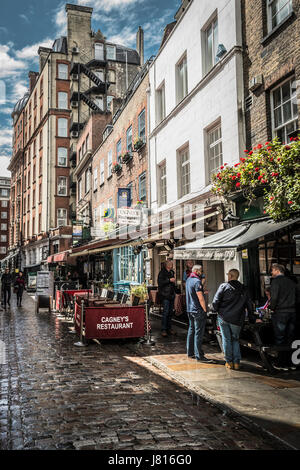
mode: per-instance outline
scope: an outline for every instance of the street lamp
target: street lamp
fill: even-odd
[[[233,214],[231,209],[229,209],[227,214],[223,220],[222,219],[224,226],[225,229],[229,229],[234,227],[238,225],[241,219]]]

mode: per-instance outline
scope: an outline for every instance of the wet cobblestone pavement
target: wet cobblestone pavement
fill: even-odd
[[[0,429],[1,449],[101,449],[126,450],[161,449],[165,450],[282,449],[282,445],[247,429],[236,419],[228,416],[201,398],[193,402],[190,392],[177,384],[141,357],[138,343],[133,341],[104,342],[99,345],[94,343],[85,348],[75,348],[76,336],[69,333],[69,324],[46,311],[35,314],[33,301],[27,294],[23,308],[17,308],[13,299],[11,311],[0,312],[0,339],[6,343],[7,363],[1,366]]]

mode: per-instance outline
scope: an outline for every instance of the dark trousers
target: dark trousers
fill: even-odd
[[[296,324],[296,313],[283,313],[275,312],[272,316],[272,322],[274,334],[275,344],[280,346],[291,345],[292,341],[294,340],[294,336]],[[278,359],[278,363],[282,366],[291,364],[291,352],[285,351],[279,352]]]
[[[6,307],[6,304],[10,305],[11,291],[11,286],[3,286],[3,299],[4,307]]]
[[[163,310],[162,315],[162,328],[161,326],[162,331],[170,331],[171,329],[171,321],[174,308],[174,298],[171,299],[163,298],[162,301]]]
[[[23,292],[23,288],[19,288],[21,289],[18,289],[17,294],[17,305],[20,306],[21,306]]]

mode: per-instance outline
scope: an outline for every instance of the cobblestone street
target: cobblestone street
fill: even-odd
[[[279,449],[284,447],[247,429],[237,419],[229,417],[203,399],[193,400],[190,392],[177,384],[141,357],[138,343],[134,341],[93,343],[86,348],[75,348],[76,336],[69,333],[68,329],[70,325],[45,310],[35,315],[33,300],[26,294],[24,308],[17,308],[13,299],[10,311],[1,312],[1,328],[0,339],[5,342],[7,351],[7,363],[1,366],[1,398],[0,405],[1,449],[112,449],[116,450],[169,449],[177,450],[260,449]]]

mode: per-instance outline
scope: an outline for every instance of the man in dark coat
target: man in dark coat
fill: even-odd
[[[274,312],[272,316],[272,321],[275,343],[277,345],[290,345],[294,338],[296,322],[297,284],[285,275],[285,270],[284,266],[274,263],[271,268],[272,281],[271,286],[271,294],[270,309]],[[292,367],[291,360],[291,353],[287,351],[279,352],[278,361],[273,366],[279,369],[287,369],[288,367]]]
[[[2,276],[1,280],[3,297],[4,308],[6,309],[6,304],[10,305],[11,292],[12,276],[9,271],[9,268],[7,268],[6,267],[5,272]]]
[[[174,308],[175,290],[175,275],[173,269],[173,263],[171,260],[167,260],[164,265],[158,276],[158,289],[160,298],[162,302],[163,307],[162,322],[162,336],[166,337],[169,334],[175,334],[171,327],[171,321]]]
[[[218,324],[220,328],[226,364],[225,363],[226,368],[238,370],[240,368],[241,352],[240,354],[239,337],[240,333],[245,317],[247,311],[249,316],[252,316],[253,311],[253,307],[244,287],[238,280],[239,276],[239,271],[236,269],[231,269],[227,274],[228,278],[228,282],[221,284],[218,289],[214,297],[212,305],[214,310],[218,313]]]

